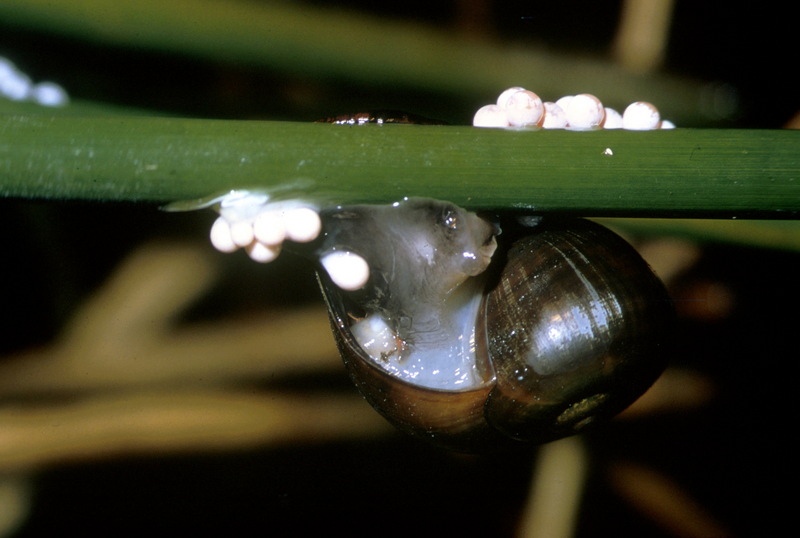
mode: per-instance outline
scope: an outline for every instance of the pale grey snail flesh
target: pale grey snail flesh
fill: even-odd
[[[320,270],[320,279],[337,343],[353,381],[370,404],[400,429],[456,451],[476,452],[550,441],[582,431],[584,427],[615,415],[639,397],[664,370],[673,317],[672,304],[663,285],[631,245],[606,228],[584,219],[533,219],[534,226],[518,225],[518,219],[495,223],[449,203],[415,197],[387,206],[359,205],[322,209],[323,234],[315,246],[317,256],[336,250],[355,252],[369,263],[371,277],[363,289],[353,292],[337,288]]]

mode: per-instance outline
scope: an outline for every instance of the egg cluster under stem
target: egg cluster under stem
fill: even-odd
[[[243,248],[250,258],[259,263],[267,263],[277,259],[286,241],[298,243],[308,243],[318,238],[322,230],[319,208],[312,204],[301,200],[272,201],[267,194],[253,191],[235,190],[217,199],[217,210],[220,215],[211,226],[210,237],[212,245],[219,251],[229,253]],[[335,284],[345,290],[357,290],[364,286],[369,278],[370,268],[362,257],[352,252],[338,250],[328,253],[324,253],[319,261]]]

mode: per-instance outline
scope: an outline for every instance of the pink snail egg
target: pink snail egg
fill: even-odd
[[[623,127],[622,115],[616,110],[612,108],[606,107],[605,110],[605,118],[602,125],[603,129],[619,129]]]
[[[507,108],[507,103],[509,98],[515,93],[521,91],[525,91],[525,88],[517,86],[511,87],[503,91],[498,97],[496,103],[498,106],[504,109]]]
[[[546,129],[558,129],[565,128],[567,124],[566,115],[563,109],[558,104],[551,102],[546,102],[543,104],[544,108],[544,117],[541,126]]]
[[[574,96],[570,95],[566,95],[568,96],[563,96],[557,100],[556,99],[555,104],[559,106],[562,110],[566,110],[567,106]]]
[[[210,240],[215,249],[221,252],[228,253],[233,252],[239,248],[239,247],[233,240],[229,223],[224,217],[218,217],[212,225],[210,232]]]
[[[308,242],[318,237],[321,230],[321,221],[319,215],[316,210],[308,207],[299,207],[286,210],[284,213],[284,220],[286,233],[286,237],[291,240],[297,242]]]
[[[254,241],[254,233],[251,220],[241,220],[230,223],[230,232],[233,243],[239,247],[245,247]]]
[[[281,248],[280,245],[267,245],[257,241],[255,241],[245,248],[249,257],[253,260],[260,263],[268,263],[276,259],[280,253]]]
[[[268,245],[279,245],[286,239],[286,229],[283,217],[281,212],[276,210],[266,210],[259,213],[256,217],[253,224],[255,239],[259,242]]]
[[[527,90],[521,90],[511,94],[506,101],[505,109],[508,123],[513,126],[534,126],[539,124],[544,112],[544,108],[543,103],[539,96],[532,92]]]

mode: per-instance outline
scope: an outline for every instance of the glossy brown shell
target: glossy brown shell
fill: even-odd
[[[608,229],[588,221],[575,219],[544,224],[500,235],[505,242],[493,262],[495,273],[489,276],[484,301],[485,324],[478,320],[479,350],[479,365],[487,382],[474,390],[450,391],[421,388],[394,377],[372,363],[351,335],[342,296],[331,286],[322,285],[338,346],[353,380],[369,403],[400,429],[456,451],[477,452],[506,448],[523,443],[543,443],[582,431],[586,427],[616,414],[638,398],[664,370],[673,316],[672,305],[665,288],[632,246]]]

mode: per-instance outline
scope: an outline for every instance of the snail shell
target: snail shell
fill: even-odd
[[[319,252],[340,249],[356,252],[368,261],[371,271],[368,285],[354,293],[333,286],[321,270],[320,280],[339,350],[357,387],[370,404],[401,430],[454,450],[470,452],[490,451],[526,443],[541,443],[571,435],[624,409],[643,393],[664,369],[674,310],[665,288],[632,246],[606,228],[586,220],[537,220],[533,227],[504,223],[495,253],[496,225],[449,203],[423,199],[412,199],[389,206],[353,206],[322,211],[324,235]]]

